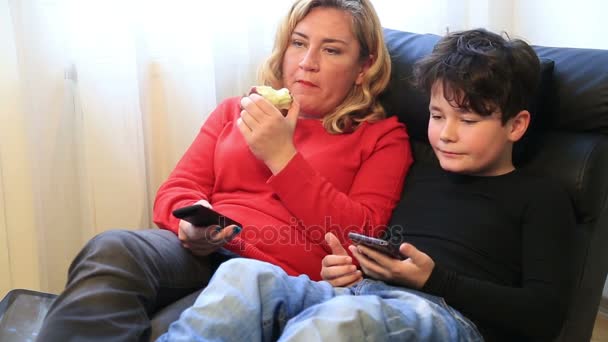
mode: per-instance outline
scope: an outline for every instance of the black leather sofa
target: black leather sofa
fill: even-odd
[[[568,316],[557,341],[590,341],[608,267],[608,51],[604,50],[561,48],[534,46],[542,62],[542,79],[532,111],[534,117],[527,137],[516,147],[516,165],[529,172],[557,179],[568,189],[574,204],[577,216],[576,238],[571,242],[576,254],[576,272],[571,275],[576,285],[570,305]],[[416,163],[436,162],[426,138],[426,128],[428,117],[428,98],[411,87],[410,80],[413,62],[431,51],[440,36],[417,34],[385,29],[385,37],[393,62],[392,80],[388,90],[381,98],[389,113],[397,115],[408,127],[412,141]],[[164,308],[152,318],[152,339],[162,333],[181,311],[193,302],[198,293],[194,293]]]

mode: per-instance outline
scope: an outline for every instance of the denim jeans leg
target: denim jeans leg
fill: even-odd
[[[405,326],[416,330],[418,335],[416,341],[457,341],[478,342],[484,341],[475,324],[455,309],[449,306],[443,298],[407,288],[392,286],[380,281],[368,280],[354,291],[359,294],[372,294],[381,298],[388,306],[385,310],[386,316],[397,317],[393,322],[394,326],[388,330],[398,331]],[[399,339],[404,339],[397,334]]]
[[[441,305],[416,294],[404,291],[357,291],[364,288],[369,281],[365,280],[353,290],[356,294],[351,296],[339,296],[320,304],[309,308],[290,320],[287,324],[279,341],[297,342],[302,341],[432,341],[482,341],[481,337],[477,331],[455,317],[452,312]]]
[[[208,286],[200,295],[193,306],[182,313],[179,320],[173,323],[166,334],[160,337],[157,341],[277,341],[287,321],[302,310],[327,300],[336,295],[336,291],[328,282],[313,282],[306,276],[290,277],[280,268],[268,263],[247,259],[233,259],[222,264],[216,272]]]
[[[100,234],[89,241],[70,266],[66,288],[55,301],[48,312],[38,337],[39,341],[147,341],[150,330],[150,316],[160,308],[180,298],[205,286],[217,266],[218,261],[214,257],[200,258],[195,256],[181,246],[174,233],[158,229],[136,231],[122,230],[108,231]]]

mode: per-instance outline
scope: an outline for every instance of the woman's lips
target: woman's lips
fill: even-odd
[[[317,85],[311,82],[303,80],[298,80],[297,82],[302,85],[310,87],[318,87]]]

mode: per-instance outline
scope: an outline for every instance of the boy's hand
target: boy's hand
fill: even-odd
[[[430,276],[435,264],[433,260],[426,254],[418,250],[413,245],[406,243],[402,243],[399,249],[402,254],[408,257],[406,260],[398,260],[387,255],[364,246],[349,246],[349,248],[359,263],[364,273],[372,278],[399,285],[404,285],[411,288],[418,289],[422,288]]]
[[[321,276],[323,280],[327,281],[335,287],[348,287],[362,280],[362,274],[352,262],[352,258],[348,254],[341,244],[337,237],[331,233],[326,233],[325,238],[332,251],[332,254],[325,256],[322,261],[322,265]]]

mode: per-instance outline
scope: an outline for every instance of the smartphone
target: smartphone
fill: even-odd
[[[402,260],[406,259],[399,251],[399,246],[391,244],[388,241],[352,232],[348,234],[349,239],[356,245],[362,245],[366,246],[395,258]]]
[[[197,204],[177,209],[172,212],[175,217],[182,219],[192,224],[197,227],[220,226],[222,229],[230,225],[236,225],[242,228],[242,225],[236,221],[209,208],[200,204]]]

